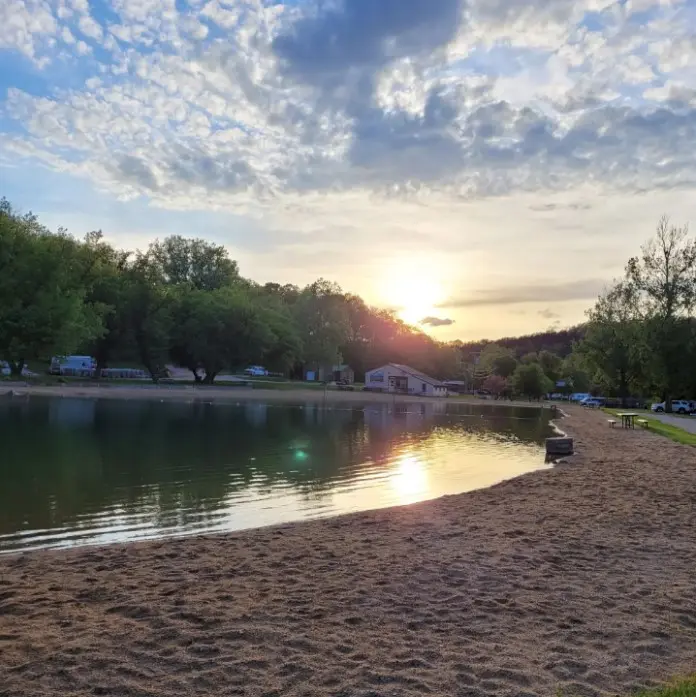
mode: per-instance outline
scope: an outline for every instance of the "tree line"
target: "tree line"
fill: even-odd
[[[174,236],[152,242],[145,251],[120,250],[107,243],[99,230],[79,241],[62,229],[51,233],[32,213],[21,215],[3,198],[0,202],[0,360],[8,362],[13,376],[19,376],[26,360],[48,361],[51,356],[81,352],[96,357],[98,372],[121,361],[139,363],[156,382],[170,362],[189,369],[195,381],[211,383],[222,371],[240,369],[254,362],[290,377],[304,377],[304,371],[347,362],[360,380],[366,371],[389,362],[404,363],[436,378],[462,381],[468,389],[483,389],[498,397],[523,396],[537,399],[549,393],[588,392],[625,399],[634,395],[665,400],[696,397],[696,241],[685,228],[672,225],[667,217],[660,219],[655,236],[626,264],[625,274],[602,293],[581,326],[496,342],[442,343],[400,320],[394,312],[369,306],[359,297],[322,278],[303,288],[291,284],[260,283],[244,278],[224,247],[199,239]]]
[[[365,371],[388,362],[403,362],[435,377],[446,378],[457,374],[459,357],[456,346],[439,342],[397,318],[393,312],[368,306],[359,296],[343,292],[336,284],[320,279],[304,288],[274,283],[261,285],[243,277],[224,247],[198,239],[175,236],[153,242],[145,251],[123,251],[107,243],[99,230],[78,241],[61,228],[53,234],[32,213],[20,215],[5,198],[0,203],[0,359],[8,363],[13,376],[19,376],[26,360],[49,360],[52,355],[66,355],[77,351],[96,357],[97,373],[116,361],[139,362],[155,382],[163,375],[168,362],[187,368],[197,382],[212,383],[220,371],[239,369],[253,363],[262,364],[271,371],[302,378],[304,370],[349,363],[359,378]]]
[[[671,399],[696,398],[696,241],[685,226],[675,226],[664,216],[659,222],[655,234],[627,264],[623,277],[610,284],[587,313],[587,322],[581,326],[552,335],[547,334],[483,345],[472,370],[472,380],[496,395],[503,396],[514,393],[538,397],[547,393],[583,392],[616,398],[624,403],[631,397],[664,400],[667,412],[671,410]],[[556,352],[545,349],[520,355],[520,349],[533,344],[556,347]],[[575,339],[567,351],[567,338],[574,335]]]

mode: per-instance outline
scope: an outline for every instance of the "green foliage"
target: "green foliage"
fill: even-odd
[[[161,283],[161,279],[156,268],[145,255],[139,254],[126,272],[127,284],[123,302],[123,310],[124,330],[132,337],[140,362],[155,382],[163,375],[168,357],[171,330],[173,318],[172,314],[171,291]]]
[[[0,202],[0,359],[8,361],[15,375],[20,373],[26,359],[37,357],[47,358],[54,354],[69,353],[84,341],[99,336],[103,331],[102,320],[103,306],[88,299],[91,280],[81,246],[62,231],[51,235],[32,214],[21,216],[15,213],[7,201],[3,198]]]
[[[178,300],[179,307],[173,313],[178,320],[172,328],[172,343],[188,356],[189,366],[197,376],[198,367],[205,373],[204,382],[211,383],[223,369],[237,366],[241,368],[271,349],[276,338],[261,313],[255,305],[253,297],[245,288],[228,286],[212,291],[192,289],[182,295]]]
[[[479,364],[481,370],[488,374],[493,374],[501,377],[505,379],[509,378],[516,370],[518,363],[512,351],[497,344],[488,344],[481,353]]]
[[[171,236],[162,241],[156,241],[150,245],[147,255],[148,259],[163,283],[171,285],[189,285],[195,289],[213,291],[230,284],[239,278],[237,263],[230,259],[226,249],[222,246],[212,244],[200,239],[187,239],[180,236]]]
[[[599,298],[594,308],[588,311],[589,322],[581,350],[589,365],[595,367],[595,377],[609,394],[625,398],[630,395],[632,388],[639,380],[642,367],[642,342],[645,330],[638,313],[637,298],[634,287],[626,283],[618,283]]]
[[[558,356],[546,350],[542,350],[538,355],[538,360],[541,367],[547,377],[551,380],[554,385],[558,381],[563,377],[563,360]]]
[[[690,238],[686,227],[674,227],[665,216],[658,222],[656,236],[642,248],[640,256],[629,261],[626,271],[627,282],[633,287],[643,322],[644,356],[648,373],[647,378],[664,395],[670,411],[672,397],[676,396],[687,377],[684,355],[692,329],[692,312],[696,298],[696,239]]]
[[[349,319],[344,297],[339,287],[321,279],[303,290],[293,306],[293,313],[298,326],[303,347],[303,359],[309,366],[317,367],[339,363],[342,359],[340,347],[348,339],[350,331]]]
[[[367,370],[386,363],[404,363],[440,379],[464,379],[472,382],[474,361],[460,342],[445,344],[399,319],[393,312],[368,306],[360,297],[344,293],[340,287],[322,279],[302,289],[294,285],[271,283],[261,286],[240,277],[236,262],[230,259],[224,247],[200,240],[174,236],[152,243],[144,254],[117,250],[104,241],[101,231],[89,233],[83,242],[75,240],[61,230],[56,235],[43,228],[34,216],[17,216],[5,200],[0,205],[0,359],[8,360],[18,371],[25,360],[38,360],[45,365],[51,355],[78,352],[96,356],[98,369],[123,364],[143,366],[156,382],[164,373],[168,361],[189,368],[196,380],[211,379],[221,371],[259,362],[273,372],[300,375],[303,369],[325,368],[342,361],[351,365],[359,381]],[[479,385],[489,374],[509,379],[518,365],[514,351],[502,346],[488,345],[476,374]]]
[[[672,226],[664,216],[658,225],[655,237],[642,247],[641,254],[628,262],[624,279],[603,294],[588,315],[589,320],[585,337],[579,348],[595,380],[608,395],[627,396],[632,393],[655,394],[665,400],[670,411],[672,398],[692,396],[685,391],[696,388],[692,359],[695,355],[696,328],[693,313],[696,300],[696,240],[688,236],[688,229]]]
[[[553,384],[545,374],[539,363],[523,363],[517,367],[511,379],[511,384],[513,389],[516,394],[533,399],[538,399],[549,392],[553,389]]]
[[[589,392],[591,383],[590,369],[587,365],[586,357],[577,348],[563,361],[562,372],[563,377],[569,384],[566,393],[577,392],[584,393]]]

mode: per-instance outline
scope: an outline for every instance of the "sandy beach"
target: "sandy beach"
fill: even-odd
[[[560,427],[576,438],[577,455],[553,470],[532,473],[489,489],[406,507],[236,534],[56,552],[39,552],[0,558],[0,695],[6,697],[61,695],[181,696],[186,695],[311,696],[512,695],[615,695],[695,670],[696,655],[696,451],[644,431],[609,430],[604,414],[573,409]]]

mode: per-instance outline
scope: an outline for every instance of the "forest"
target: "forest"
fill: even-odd
[[[522,396],[536,399],[548,393],[589,392],[622,398],[634,395],[669,400],[696,396],[696,242],[685,227],[673,226],[666,216],[659,221],[655,234],[626,265],[624,276],[614,281],[587,312],[587,320],[581,326],[492,342],[441,342],[398,318],[394,311],[373,307],[329,281],[320,279],[303,288],[283,283],[260,284],[244,277],[225,248],[200,239],[172,236],[152,242],[146,250],[118,250],[108,243],[100,231],[89,233],[80,241],[61,229],[51,232],[33,214],[18,214],[6,199],[0,200],[0,360],[6,362],[14,379],[28,360],[49,362],[51,356],[78,352],[96,357],[97,370],[124,362],[141,365],[156,383],[165,373],[165,365],[173,363],[190,370],[193,381],[211,384],[222,371],[239,370],[254,362],[287,377],[302,379],[305,370],[342,363],[350,364],[360,381],[366,370],[390,362],[403,363],[434,377],[462,382],[469,389],[483,389],[497,397]]]

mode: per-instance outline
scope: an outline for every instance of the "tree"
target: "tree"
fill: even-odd
[[[89,280],[89,289],[87,295],[87,301],[102,308],[104,331],[92,341],[88,343],[88,352],[96,358],[96,374],[98,378],[117,349],[123,348],[128,339],[128,324],[125,312],[128,287],[128,279],[126,274],[130,253],[115,249],[104,241],[102,231],[94,231],[86,235],[83,247],[86,263],[86,276]]]
[[[80,245],[61,230],[54,235],[41,225],[32,213],[22,216],[15,213],[5,198],[0,203],[0,358],[8,362],[13,376],[20,376],[26,359],[68,353],[85,341],[100,335],[103,331],[100,307],[87,301],[89,279],[85,278]]]
[[[538,355],[538,360],[545,374],[554,384],[561,379],[562,375],[563,361],[560,357],[547,350],[542,350]]]
[[[687,227],[676,227],[671,225],[668,217],[663,216],[658,224],[655,237],[642,248],[640,256],[629,260],[626,271],[627,282],[633,286],[645,329],[646,351],[654,382],[659,385],[666,403],[666,411],[671,411],[671,399],[676,395],[684,379],[684,343],[690,331],[688,320],[696,300],[696,240],[689,238]]]
[[[524,355],[523,355],[521,359],[521,363],[526,365],[535,364],[539,362],[539,356],[537,352],[530,352]]]
[[[491,375],[484,381],[483,388],[488,391],[496,397],[496,399],[507,394],[508,390],[508,383],[506,379],[498,375]]]
[[[494,374],[506,379],[512,375],[517,367],[517,361],[512,351],[497,344],[489,344],[482,350],[479,362],[482,371]]]
[[[544,373],[539,363],[529,363],[519,365],[512,377],[511,381],[513,389],[517,394],[528,397],[530,399],[539,399],[544,395],[551,391],[553,386],[551,382]]]
[[[200,380],[198,368],[205,372],[202,381],[211,385],[219,373],[226,368],[240,367],[260,358],[272,349],[277,340],[267,321],[268,315],[255,305],[253,298],[245,288],[226,287],[213,291],[191,290],[184,296],[183,303],[186,307],[185,316],[173,312],[178,321],[172,330],[172,344],[186,354],[188,366]]]
[[[303,359],[305,363],[316,368],[340,362],[341,358],[340,347],[346,340],[349,335],[349,325],[344,296],[339,287],[321,279],[303,290],[293,308],[303,347]]]
[[[147,255],[149,261],[160,276],[162,281],[169,285],[188,285],[199,290],[216,290],[232,283],[239,278],[237,263],[229,258],[228,252],[223,246],[215,245],[200,239],[189,239],[176,235],[168,237],[163,241],[156,241],[150,245]]]
[[[562,374],[567,383],[569,388],[566,392],[573,392],[586,393],[590,390],[591,378],[588,370],[586,358],[576,346],[570,355],[564,360],[562,368]]]
[[[641,345],[644,329],[638,313],[637,298],[634,286],[628,283],[618,283],[600,296],[596,304],[587,314],[589,320],[585,337],[580,346],[580,350],[594,370],[594,376],[609,392],[618,396],[624,401],[630,394],[632,385],[639,379],[642,364],[641,355]]]
[[[172,292],[162,282],[157,268],[151,262],[147,255],[138,253],[125,272],[126,278],[126,290],[123,300],[124,317],[134,342],[140,361],[154,382],[158,381],[165,369],[171,343],[170,332],[172,325]]]

